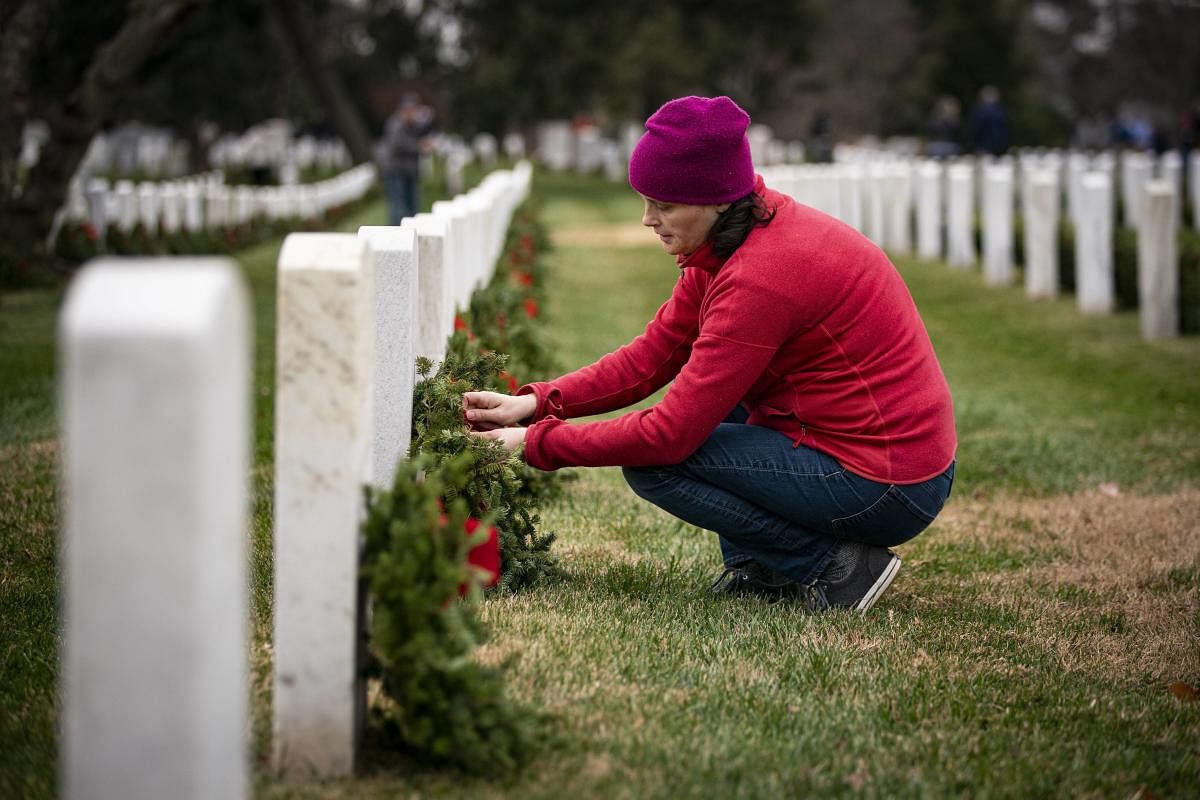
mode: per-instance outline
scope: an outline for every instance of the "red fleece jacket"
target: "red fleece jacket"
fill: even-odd
[[[539,402],[525,440],[525,459],[534,467],[550,470],[566,466],[641,466],[679,463],[693,453],[739,402],[750,412],[749,423],[777,429],[799,444],[826,453],[857,474],[883,483],[918,483],[942,473],[955,456],[956,440],[950,391],[909,291],[886,255],[867,238],[836,219],[765,187],[760,176],[755,187],[777,214],[768,225],[755,228],[727,261],[715,256],[709,244],[679,261],[681,276],[673,292],[639,338],[593,364],[555,380],[521,387],[519,394],[535,393]],[[625,408],[674,380],[659,404],[610,420],[569,425],[563,420]]]

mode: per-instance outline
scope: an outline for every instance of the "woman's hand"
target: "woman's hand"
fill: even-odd
[[[535,395],[512,396],[490,391],[464,392],[463,405],[469,426],[476,431],[491,431],[512,426],[532,416],[536,409],[537,400]]]
[[[528,429],[523,427],[507,427],[471,433],[473,435],[482,438],[501,442],[507,450],[512,451],[523,447]]]

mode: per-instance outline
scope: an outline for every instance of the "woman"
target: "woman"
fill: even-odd
[[[750,117],[728,98],[686,97],[669,102],[652,115],[629,163],[629,182],[645,201],[643,218],[682,270],[674,291],[640,337],[591,365],[549,382],[524,385],[514,397],[486,391],[465,394],[466,418],[480,434],[523,450],[526,461],[536,468],[619,465],[635,493],[690,523],[717,532],[726,568],[711,591],[802,598],[812,609],[847,608],[866,612],[892,581],[901,562],[888,548],[907,541],[928,526],[948,498],[953,477],[956,441],[950,392],[910,293],[884,253],[855,229],[765,187],[752,166],[746,132]],[[565,420],[627,407],[673,381],[661,403],[611,420],[569,425]]]

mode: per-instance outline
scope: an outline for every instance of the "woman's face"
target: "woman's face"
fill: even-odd
[[[672,255],[687,255],[697,250],[706,240],[710,230],[720,214],[729,207],[729,203],[717,205],[694,205],[659,201],[643,196],[644,206],[642,224],[653,229],[659,237],[663,250]]]

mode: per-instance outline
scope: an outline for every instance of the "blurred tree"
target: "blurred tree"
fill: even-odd
[[[770,103],[787,66],[805,58],[815,16],[809,0],[714,4],[700,0],[648,3],[620,0],[601,4],[583,0],[530,0],[516,4],[495,0],[448,0],[438,7],[459,22],[458,42],[441,59],[455,96],[456,117],[462,129],[504,130],[536,119],[571,116],[581,111],[600,111],[620,117],[643,118],[667,99],[685,93],[725,93],[752,109]]]
[[[180,24],[204,0],[131,0],[127,3],[105,3],[84,7],[47,0],[23,0],[6,4],[0,14],[0,108],[6,109],[0,127],[0,272],[7,272],[7,263],[45,250],[43,241],[66,194],[67,185],[95,133],[107,120],[121,92]],[[25,121],[38,118],[49,124],[51,134],[29,176],[21,176],[16,166]]]
[[[328,62],[323,48],[319,46],[304,4],[291,0],[263,0],[267,14],[271,17],[278,32],[277,40],[283,47],[291,61],[299,70],[314,95],[319,98],[322,106],[349,150],[356,163],[373,161],[371,137],[366,128],[358,107],[349,97],[340,75]]]
[[[186,133],[205,121],[225,130],[239,131],[272,116],[308,121],[320,113],[305,84],[274,43],[278,35],[259,0],[208,0],[182,23],[171,38],[169,46],[161,48],[145,66],[138,78],[124,89],[111,114],[113,120],[136,120]]]
[[[1013,118],[1014,140],[1029,140],[1029,132],[1025,122],[1031,115],[1029,105],[1037,101],[1028,94],[1034,64],[1024,45],[1022,33],[1028,5],[1024,0],[998,0],[988,3],[978,3],[971,0],[910,0],[918,14],[923,35],[923,40],[911,83],[898,94],[908,106],[910,112],[920,109],[926,115],[938,97],[948,95],[957,99],[966,112],[977,103],[980,90],[985,86],[995,86]],[[906,118],[904,112],[898,109],[895,118]],[[912,123],[911,112],[906,121]]]

